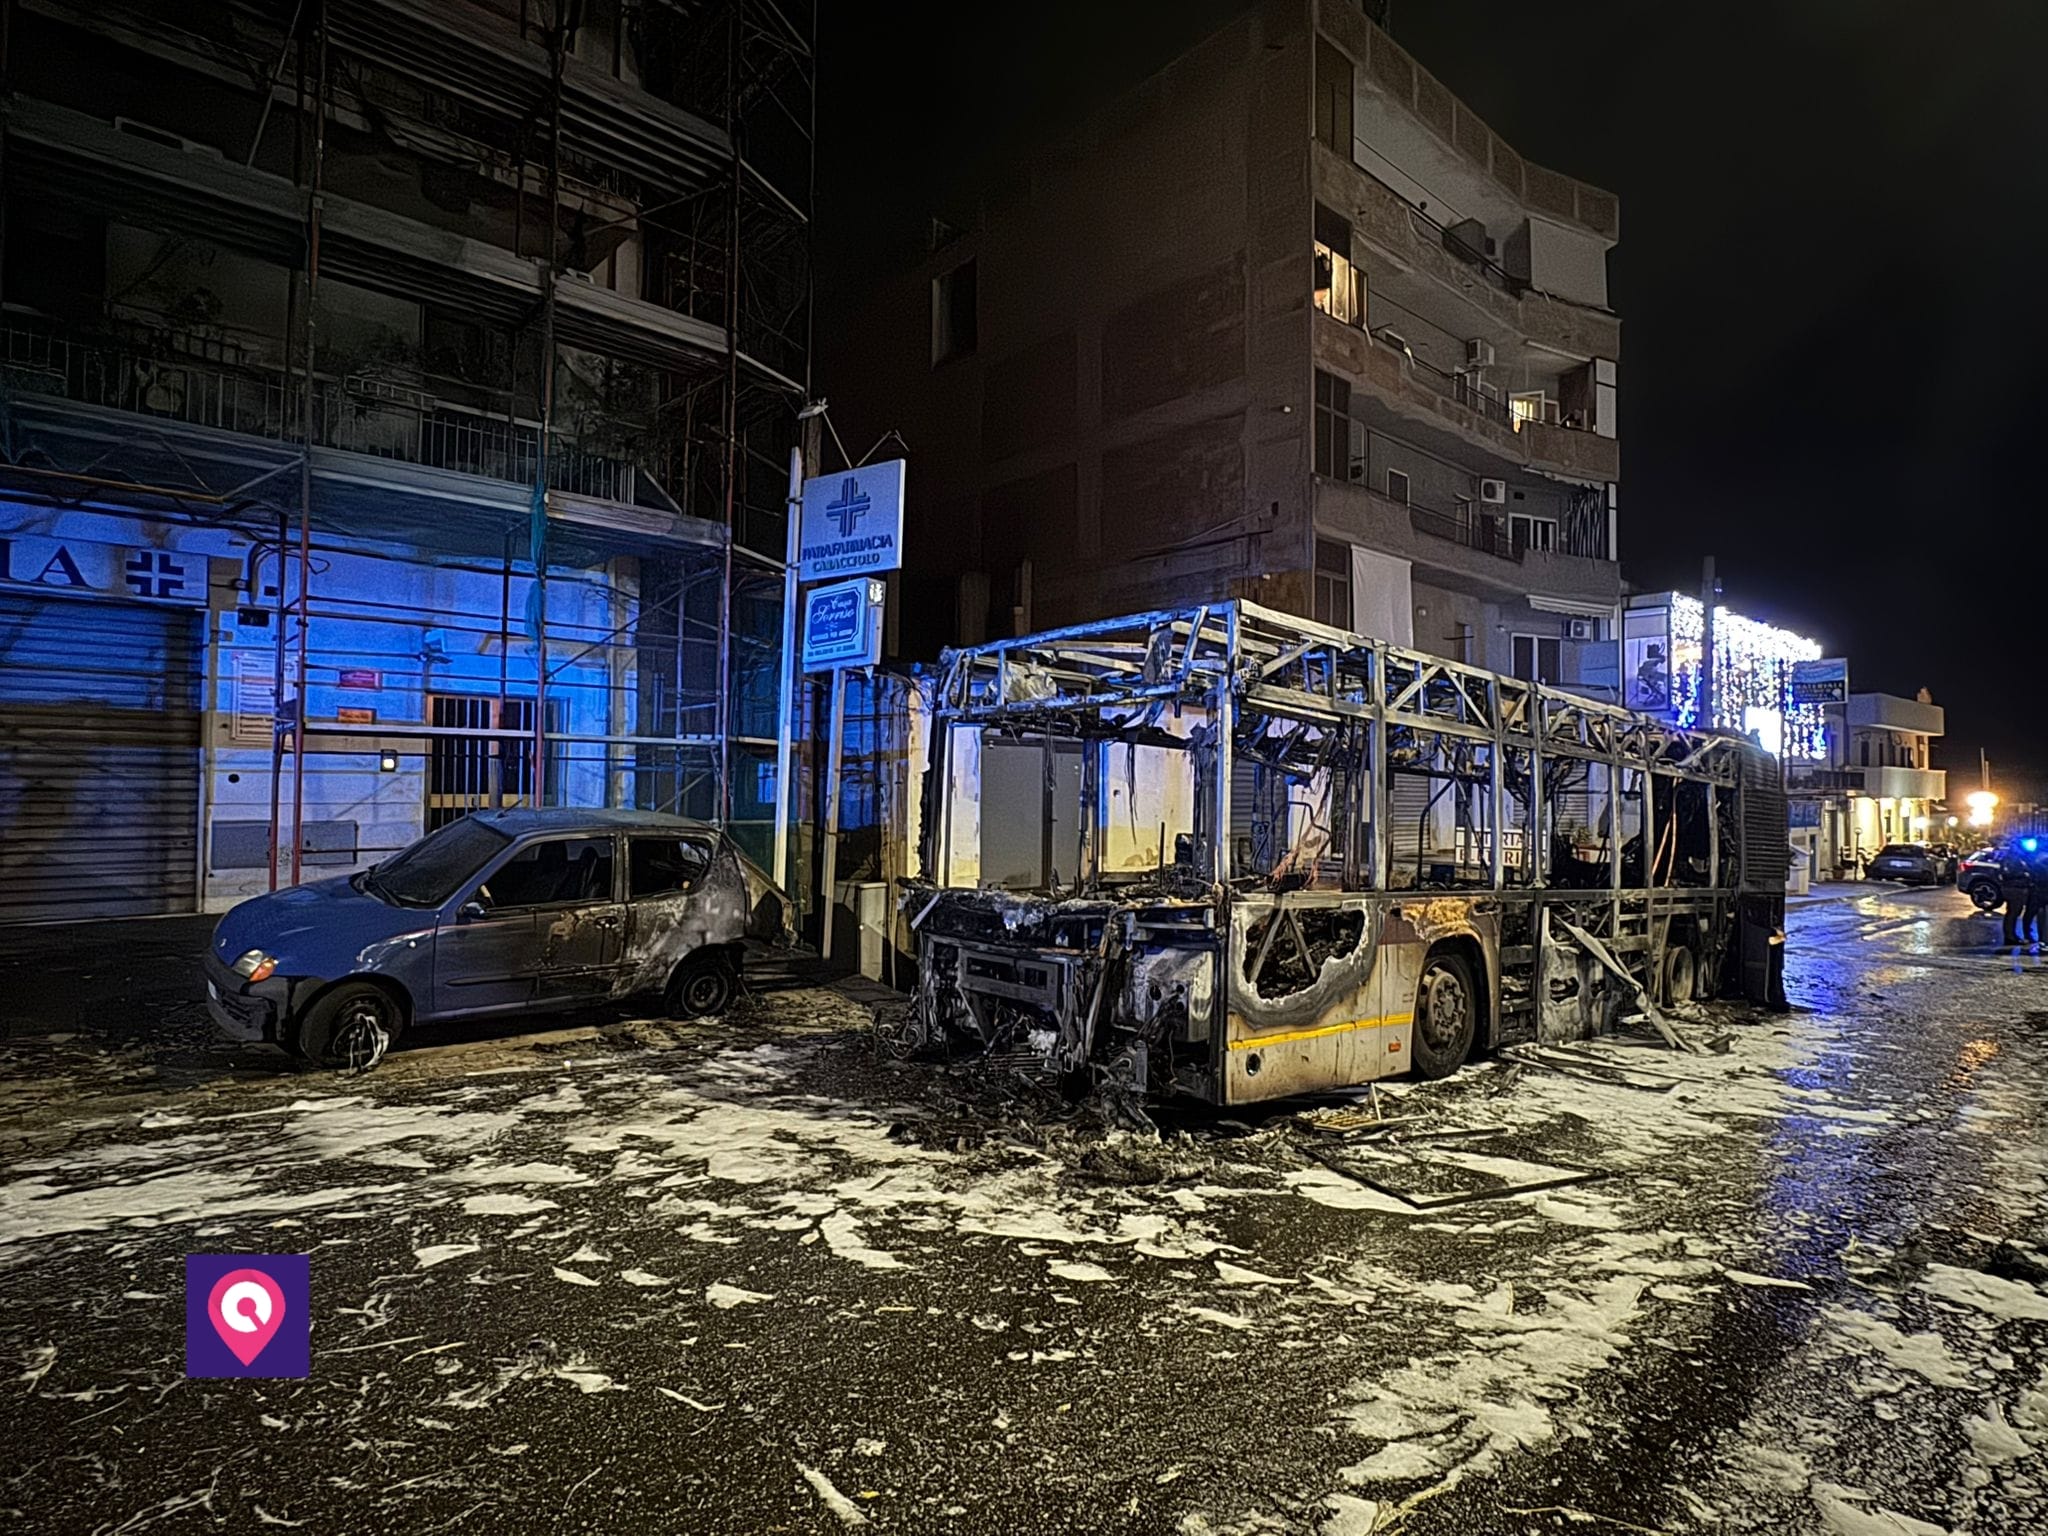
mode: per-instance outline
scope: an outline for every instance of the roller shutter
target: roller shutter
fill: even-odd
[[[0,923],[190,912],[197,909],[197,839],[201,682],[200,613],[187,609],[0,592]]]

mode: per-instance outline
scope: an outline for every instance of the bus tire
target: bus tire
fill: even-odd
[[[1479,1012],[1478,992],[1468,960],[1461,954],[1448,950],[1429,954],[1419,983],[1411,1039],[1411,1059],[1417,1074],[1426,1079],[1440,1079],[1455,1071],[1468,1057],[1476,1037]]]

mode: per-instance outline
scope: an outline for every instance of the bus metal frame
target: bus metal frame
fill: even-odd
[[[920,843],[923,875],[907,895],[920,961],[912,1029],[919,1044],[964,1044],[1015,1066],[1230,1104],[1353,1085],[1410,1069],[1441,1076],[1466,1055],[1436,1030],[1445,978],[1474,1014],[1467,1049],[1591,1035],[1647,996],[1669,1002],[1720,988],[1779,1003],[1787,824],[1778,762],[1744,737],[1690,730],[1604,703],[1233,600],[1086,624],[945,653],[937,682]],[[1031,890],[951,886],[958,802],[981,786],[955,783],[960,732],[985,740],[1039,741],[1081,751],[1071,881],[1060,881],[1047,810],[1047,879]],[[1191,757],[1193,816],[1147,871],[1102,868],[1104,748],[1166,747]],[[1290,846],[1278,858],[1272,809],[1275,781]],[[1425,794],[1411,851],[1400,821]]]

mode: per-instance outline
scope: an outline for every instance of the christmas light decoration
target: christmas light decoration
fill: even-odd
[[[1786,708],[1790,667],[1794,661],[1821,659],[1820,643],[1718,606],[1715,611],[1715,673],[1713,726],[1747,734],[1753,731],[1769,744],[1781,739],[1791,759],[1822,762],[1829,755],[1825,711],[1819,704]],[[1696,598],[1674,592],[1668,595],[1671,643],[1671,704],[1676,723],[1687,728],[1700,724],[1699,687],[1704,638],[1704,608]]]

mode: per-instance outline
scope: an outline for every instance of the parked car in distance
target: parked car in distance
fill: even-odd
[[[233,1039],[280,1044],[313,1063],[358,1067],[372,1063],[409,1027],[449,1020],[570,1009],[641,994],[660,996],[673,1016],[718,1014],[736,997],[745,941],[789,942],[794,932],[790,905],[782,892],[713,825],[634,810],[512,810],[476,813],[448,824],[365,872],[274,892],[239,904],[221,918],[205,959],[207,1002],[216,1025]]]
[[[1995,846],[1987,846],[1971,853],[1960,862],[1956,879],[1957,887],[1980,911],[1992,911],[2003,903],[2002,850]]]
[[[1866,878],[1877,881],[1896,880],[1913,885],[1933,885],[1941,883],[1945,870],[1944,860],[1925,844],[1892,843],[1884,846],[1866,864]]]

